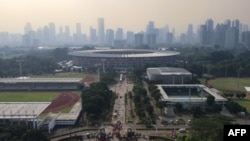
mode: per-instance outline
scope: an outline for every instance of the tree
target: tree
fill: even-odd
[[[69,59],[68,51],[69,52],[68,48],[57,48],[52,51],[52,55],[57,62],[67,60]]]
[[[32,130],[28,130],[22,137],[22,141],[49,141],[49,139],[47,139],[47,138],[44,134],[43,135],[41,131],[34,129],[30,129]]]
[[[182,112],[183,108],[183,105],[182,104],[178,102],[178,103],[175,104],[176,109],[178,112]]]
[[[190,134],[192,138],[197,139],[200,141],[222,141],[223,135],[223,131],[224,125],[229,124],[233,121],[231,118],[219,114],[217,115],[218,114],[210,116],[206,116],[199,118],[197,118],[192,121],[190,125]]]
[[[92,83],[88,89],[82,91],[82,101],[83,105],[82,106],[84,111],[87,112],[88,115],[91,115],[91,118],[88,119],[96,120],[106,115],[103,115],[108,112],[111,108],[112,101],[114,101],[115,96],[113,92],[110,90],[109,89],[106,83],[100,82],[96,82],[98,83]]]
[[[215,102],[215,97],[211,95],[208,95],[207,98],[206,102],[209,107],[213,106]]]
[[[204,114],[204,113],[199,106],[195,106],[191,107],[191,113],[192,113],[194,118],[198,118],[203,116]]]
[[[245,107],[243,107],[237,103],[232,101],[228,101],[230,102],[227,102],[225,106],[226,106],[230,113],[235,114],[237,114],[239,112],[246,112],[246,111]]]

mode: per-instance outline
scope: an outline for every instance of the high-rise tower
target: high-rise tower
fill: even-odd
[[[104,20],[103,18],[98,18],[98,43],[100,44],[104,44],[105,35],[105,31]]]

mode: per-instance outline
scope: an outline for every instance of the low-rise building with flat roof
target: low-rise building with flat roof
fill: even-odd
[[[166,67],[159,67],[155,68],[147,68],[147,76],[149,80],[156,81],[160,81],[165,84],[183,84],[187,81],[193,80],[192,79],[192,73],[188,71],[187,70],[182,68]]]
[[[178,103],[182,104],[183,108],[190,108],[193,106],[197,106],[204,107],[206,106],[207,96],[211,95],[212,96],[215,98],[215,103],[221,105],[221,106],[225,104],[227,101],[227,99],[222,96],[216,91],[205,86],[206,85],[196,84],[188,84],[170,85],[166,85],[162,84],[164,85],[156,85],[159,90],[160,90],[161,96],[161,101],[165,102],[166,107],[166,111],[165,111],[167,115],[173,115],[173,109],[177,103]]]
[[[17,78],[0,78],[0,90],[3,91],[40,91],[55,90],[59,91],[72,90],[78,90],[81,84],[82,85],[84,84],[80,81],[83,79],[79,78],[39,78],[23,77],[19,77]]]

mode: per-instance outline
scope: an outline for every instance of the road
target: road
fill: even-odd
[[[105,134],[109,135],[110,136],[109,140],[112,141],[118,141],[122,139],[117,137],[117,132],[122,137],[126,137],[127,135],[128,129],[130,129],[138,135],[137,141],[144,140],[148,140],[148,135],[164,135],[171,134],[171,129],[174,129],[183,128],[183,125],[177,126],[179,125],[170,125],[166,126],[160,125],[153,125],[154,128],[151,130],[136,130],[139,129],[145,129],[145,125],[138,125],[131,123],[127,123],[126,120],[126,115],[125,94],[130,91],[132,91],[133,85],[127,83],[126,76],[123,80],[116,84],[111,86],[110,87],[111,90],[116,93],[117,97],[114,104],[113,110],[113,114],[111,122],[111,125],[103,125],[99,128],[104,130]],[[89,131],[85,131],[83,130],[87,127],[81,127],[77,129],[73,129],[75,130],[75,132],[71,130],[69,133],[65,132],[63,133],[66,134],[57,138],[51,139],[51,141],[58,141],[61,139],[63,139],[71,137],[75,137],[79,136],[82,140],[88,139],[89,141],[94,140],[96,141],[98,136],[100,132],[100,130]],[[161,130],[163,129],[167,129],[165,130]]]

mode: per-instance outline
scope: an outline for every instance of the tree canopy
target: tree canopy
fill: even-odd
[[[190,134],[193,141],[222,141],[223,139],[223,131],[224,125],[231,124],[233,120],[234,119],[229,118],[229,117],[218,114],[215,114],[215,115],[200,117],[202,118],[196,118],[191,122],[189,132],[190,130]]]
[[[87,115],[89,115],[90,120],[97,120],[101,118],[106,116],[104,114],[111,109],[112,101],[113,101],[115,97],[114,93],[110,90],[109,89],[106,83],[100,82],[96,82],[98,83],[92,83],[88,89],[82,91],[82,101],[83,111],[87,113]]]

